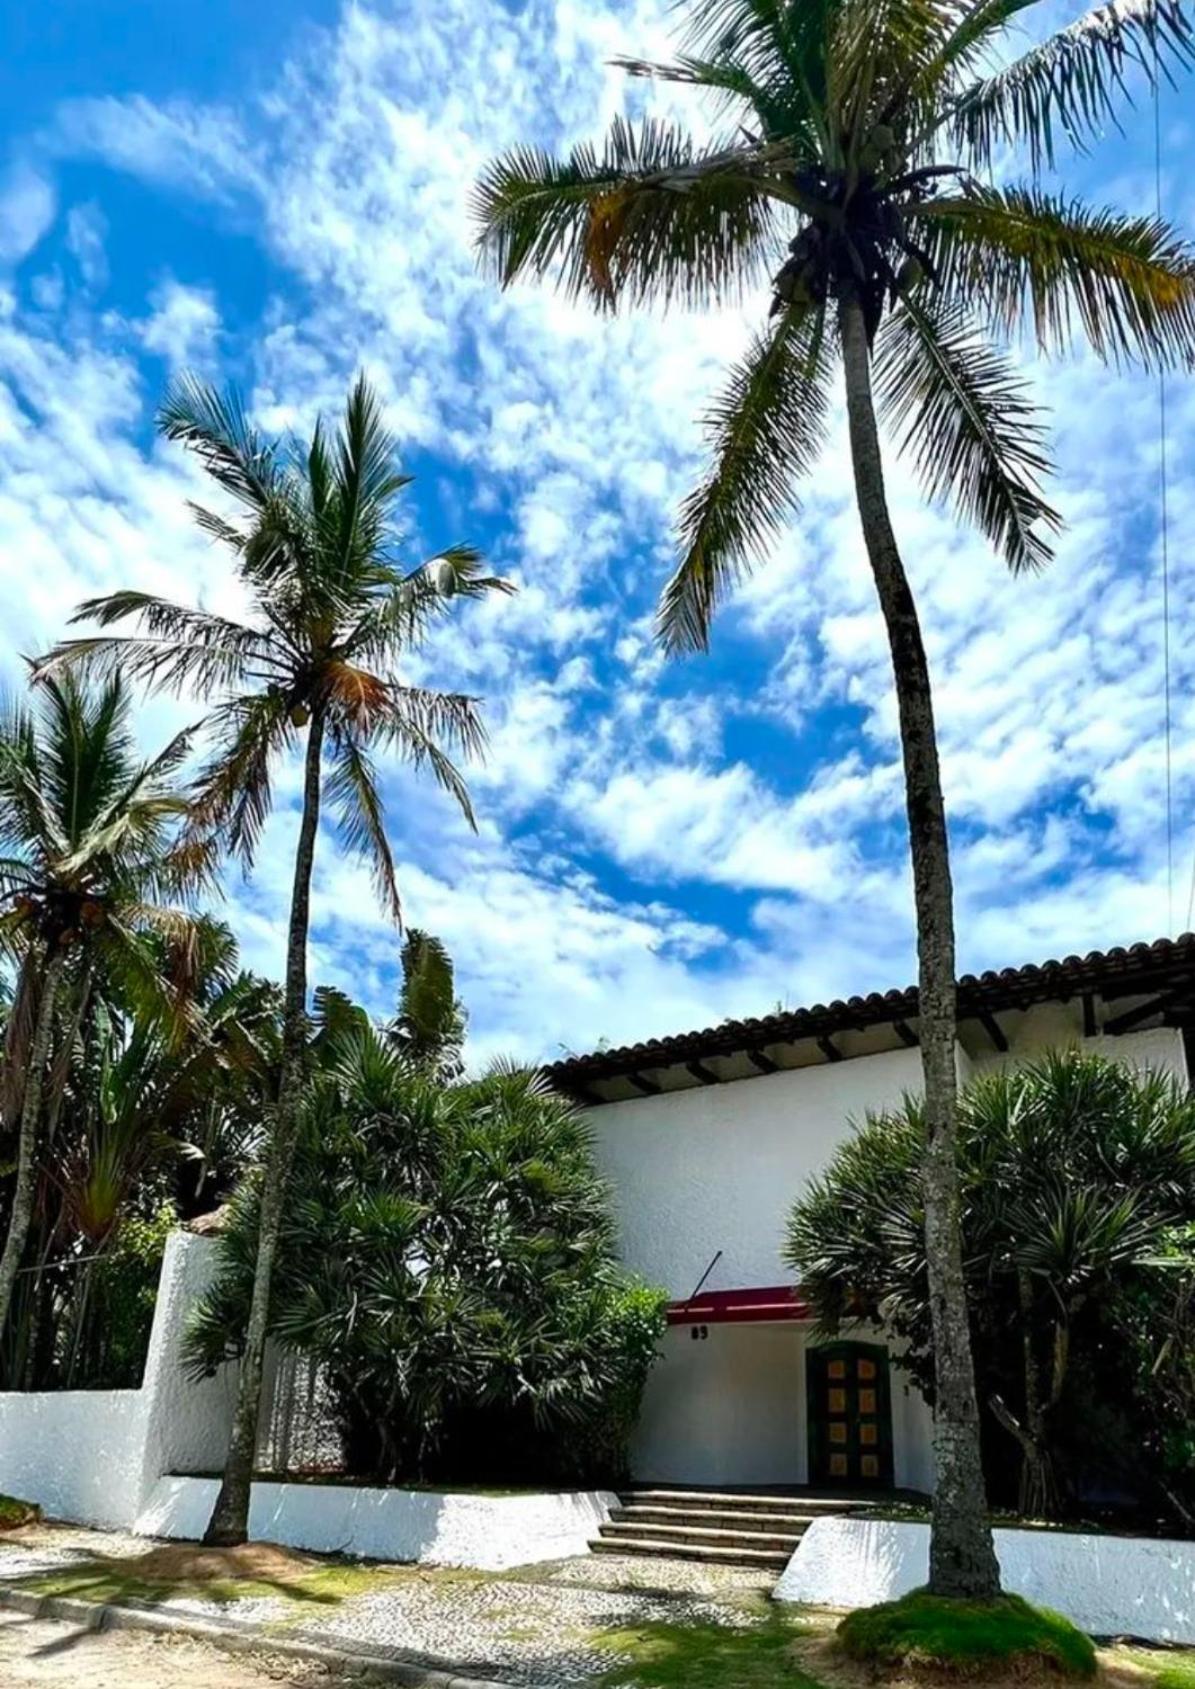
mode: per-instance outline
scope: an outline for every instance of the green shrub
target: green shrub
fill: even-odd
[[[325,1047],[291,1183],[275,1278],[271,1330],[282,1346],[318,1361],[335,1403],[347,1471],[384,1482],[418,1479],[489,1484],[615,1482],[625,1475],[626,1447],[663,1325],[664,1294],[630,1281],[617,1260],[609,1191],[596,1172],[590,1136],[579,1111],[529,1072],[499,1067],[478,1080],[450,1085],[418,1071],[362,1018]],[[220,1246],[221,1269],[193,1324],[189,1348],[194,1365],[208,1369],[235,1353],[251,1289],[257,1218],[257,1192],[251,1186],[240,1197]]]
[[[967,1677],[989,1669],[1012,1670],[1039,1667],[1065,1677],[1090,1678],[1095,1674],[1097,1661],[1092,1640],[1062,1615],[1032,1606],[1019,1596],[1005,1595],[989,1601],[962,1601],[916,1591],[899,1600],[853,1612],[838,1625],[837,1640],[849,1658],[887,1669],[911,1662]]]

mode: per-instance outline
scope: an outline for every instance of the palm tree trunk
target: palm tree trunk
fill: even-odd
[[[288,1184],[300,1124],[307,1050],[307,951],[312,873],[321,799],[321,756],[324,728],[323,712],[318,710],[312,715],[306,754],[303,808],[296,854],[289,926],[284,1002],[282,1054],[275,1122],[265,1166],[253,1291],[239,1375],[237,1400],[222,1483],[203,1542],[231,1547],[247,1540],[252,1473],[256,1450],[272,1276]]]
[[[50,1054],[57,994],[66,959],[64,951],[57,945],[48,957],[41,985],[41,994],[30,1052],[21,1108],[16,1180],[6,1240],[0,1260],[0,1334],[6,1326],[16,1280],[31,1223],[36,1186],[38,1138],[45,1076]]]
[[[936,1392],[934,1430],[936,1477],[931,1536],[929,1589],[950,1597],[986,1597],[999,1593],[999,1571],[987,1518],[979,1439],[979,1424],[962,1262],[960,1196],[956,1151],[957,1106],[955,972],[952,882],[928,665],[914,600],[899,553],[886,502],[882,461],[871,388],[870,352],[862,309],[856,298],[845,297],[840,306],[849,431],[857,502],[868,554],[888,636],[898,703],[914,886],[919,960],[919,1029],[925,1092],[926,1147],[922,1173],[927,1263],[935,1355]]]

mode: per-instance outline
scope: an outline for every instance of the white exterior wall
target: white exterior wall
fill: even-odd
[[[782,1251],[788,1215],[799,1193],[867,1114],[899,1104],[904,1094],[922,1089],[920,1051],[901,1050],[602,1105],[589,1113],[599,1164],[614,1190],[623,1260],[678,1301],[692,1293],[718,1251],[723,1252],[704,1286],[709,1290],[771,1286],[790,1282]],[[647,1481],[706,1484],[799,1484],[808,1481],[805,1350],[811,1329],[791,1321],[772,1324],[711,1325],[706,1340],[693,1341],[690,1327],[671,1327],[649,1381],[631,1455],[635,1477]],[[1075,1043],[1139,1067],[1161,1069],[1187,1081],[1181,1033],[1164,1028],[1080,1041],[1074,1034],[1074,1006],[1045,1004],[1015,1019],[1008,1052],[956,1050],[959,1081]],[[927,1493],[933,1488],[932,1416],[921,1394],[893,1362],[891,1380],[895,1485]]]
[[[1042,1004],[1024,1016],[1020,1026],[1008,1029],[1010,1048],[1004,1055],[991,1050],[975,1057],[971,1065],[976,1074],[1003,1067],[1021,1065],[1042,1056],[1048,1051],[1075,1047],[1144,1070],[1164,1071],[1186,1084],[1188,1075],[1181,1031],[1176,1028],[1159,1027],[1111,1036],[1100,1035],[1087,1039],[1076,1036],[1073,1024],[1073,1011],[1063,1004]]]
[[[993,1534],[1004,1589],[1061,1612],[1095,1636],[1126,1635],[1162,1642],[1195,1644],[1195,1543],[1047,1530],[996,1529]],[[823,1518],[810,1525],[773,1592],[775,1600],[842,1608],[872,1605],[895,1599],[927,1583],[929,1528],[926,1524],[854,1518]]]
[[[691,1294],[718,1249],[724,1252],[707,1289],[779,1285],[791,1279],[780,1255],[789,1211],[802,1186],[829,1161],[836,1147],[868,1111],[894,1105],[920,1082],[920,1052],[901,1050],[744,1080],[603,1105],[589,1113],[599,1165],[614,1188],[623,1257],[628,1266],[679,1299]]]
[[[38,1503],[47,1515],[107,1528],[127,1528],[140,1507],[145,1420],[141,1391],[48,1393],[0,1393],[0,1492]]]

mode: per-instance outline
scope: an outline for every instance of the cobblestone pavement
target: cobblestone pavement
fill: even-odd
[[[454,1572],[425,1567],[379,1567],[374,1589],[366,1579],[357,1592],[317,1605],[291,1595],[222,1603],[183,1596],[161,1601],[159,1610],[254,1623],[270,1634],[414,1657],[430,1664],[451,1661],[457,1673],[502,1679],[533,1689],[585,1684],[618,1664],[618,1655],[602,1642],[603,1634],[654,1622],[709,1622],[738,1627],[756,1624],[768,1586],[753,1572],[679,1562],[606,1556],[589,1556],[493,1575]],[[56,1570],[145,1554],[147,1541],[119,1534],[50,1526],[20,1533],[20,1542],[0,1539],[0,1583]]]

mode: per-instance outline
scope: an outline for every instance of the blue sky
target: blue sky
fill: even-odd
[[[521,588],[517,599],[463,613],[419,660],[420,677],[484,694],[493,749],[472,779],[481,825],[472,837],[439,794],[392,769],[385,784],[409,919],[442,934],[455,956],[479,1056],[505,1049],[536,1057],[909,980],[914,966],[898,760],[886,650],[859,544],[840,421],[796,523],[720,619],[712,656],[665,665],[651,642],[651,605],[670,564],[672,513],[701,465],[700,411],[767,302],[755,298],[715,316],[631,315],[606,323],[543,289],[498,295],[472,264],[468,193],[485,159],[518,139],[558,146],[600,133],[629,96],[612,54],[665,55],[670,16],[656,0],[448,0],[440,5],[212,0],[202,8],[119,0],[54,0],[40,9],[4,4],[0,153],[0,665],[49,644],[79,597],[129,583],[235,609],[227,565],[188,524],[195,471],[152,437],[152,408],[172,370],[185,366],[241,384],[265,426],[306,427],[363,365],[382,389],[415,484],[408,513],[412,559],[458,539],[478,543]],[[934,665],[958,894],[960,965],[974,969],[1152,937],[1186,925],[1194,846],[1195,398],[1179,380],[1170,388],[1174,891],[1167,884],[1155,384],[1080,356],[1046,368],[1020,351],[1051,412],[1059,470],[1053,494],[1069,525],[1043,577],[1012,582],[977,538],[925,503],[893,456],[891,494]],[[322,835],[311,971],[384,1009],[392,997],[398,942],[375,909],[365,873]],[[228,876],[226,910],[252,966],[278,972],[297,784],[287,770],[255,877]],[[1062,175],[1076,193],[1137,209],[1153,206],[1152,114],[1145,108]],[[1182,229],[1195,231],[1195,145],[1174,93],[1163,102],[1165,208]],[[143,711],[147,746],[194,708],[159,699]],[[678,90],[652,96],[656,109],[702,123],[706,115]],[[1042,23],[1078,14],[1048,3]]]

